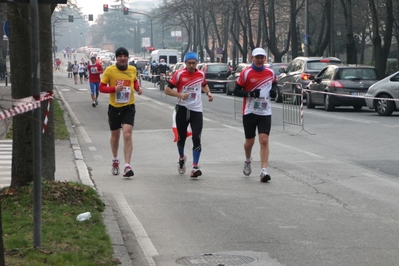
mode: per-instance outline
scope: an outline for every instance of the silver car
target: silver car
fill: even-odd
[[[366,102],[367,106],[371,109],[375,109],[378,114],[382,116],[387,116],[391,115],[393,111],[399,111],[399,71],[381,80],[370,86],[365,96],[366,98]]]

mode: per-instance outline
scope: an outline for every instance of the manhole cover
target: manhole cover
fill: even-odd
[[[238,255],[234,255],[212,254],[203,254],[205,255],[187,257],[179,258],[176,263],[189,266],[231,266],[244,265],[249,264],[256,261],[256,259],[251,257],[244,256]]]

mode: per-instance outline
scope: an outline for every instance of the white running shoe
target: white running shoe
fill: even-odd
[[[249,176],[252,172],[251,164],[252,158],[251,158],[249,162],[245,161],[244,164],[243,173],[245,176]]]
[[[202,174],[201,170],[197,167],[193,167],[192,171],[191,172],[191,178],[197,178],[197,177],[202,175]]]
[[[112,159],[112,174],[115,175],[119,175],[119,159]]]
[[[271,179],[270,175],[266,172],[261,172],[260,177],[260,182],[267,182],[271,180]]]
[[[134,173],[131,167],[129,166],[131,165],[127,165],[126,167],[125,165],[124,171],[124,175],[122,176],[126,177],[129,177],[134,176]]]
[[[185,163],[187,159],[187,158],[185,155],[183,159],[181,159],[179,158],[178,166],[178,170],[179,174],[184,174],[186,172],[186,168]]]

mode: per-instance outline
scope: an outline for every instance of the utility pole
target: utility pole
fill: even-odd
[[[42,155],[41,150],[41,109],[39,108],[34,109],[32,114],[33,148],[33,183],[34,205],[34,247],[40,247],[42,236],[41,227],[42,223],[41,218],[41,203],[42,199],[41,184],[42,171],[41,166],[41,159]],[[31,29],[31,57],[32,84],[33,89],[32,94],[35,100],[40,100],[40,77],[39,73],[40,69],[40,52],[39,29],[39,11],[38,0],[30,0]]]

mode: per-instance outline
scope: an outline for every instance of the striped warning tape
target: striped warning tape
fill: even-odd
[[[36,101],[32,96],[21,99],[19,99],[13,100],[13,105],[17,105],[15,107],[0,112],[0,120],[4,120],[5,119],[10,118],[19,114],[25,113],[33,110],[40,107],[42,101],[48,101],[48,104],[44,121],[43,129],[43,133],[45,132],[47,125],[50,105],[50,101],[53,97],[53,92],[51,91],[47,91],[49,92],[42,92],[40,95],[39,99]]]
[[[309,92],[312,93],[317,93],[329,95],[346,97],[355,98],[371,99],[378,100],[398,101],[399,101],[399,99],[393,98],[385,98],[377,97],[362,95],[354,95],[346,94],[336,93],[321,91],[316,91],[307,89],[303,89],[304,92],[308,94]]]

